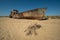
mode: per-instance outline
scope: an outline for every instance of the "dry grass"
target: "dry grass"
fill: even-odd
[[[60,19],[52,19],[40,21],[38,20],[34,20],[20,19],[16,19],[5,17],[0,17],[0,40],[60,40]],[[26,33],[23,31],[30,25],[36,24],[34,23],[41,25],[41,28],[37,30],[36,29],[37,35],[33,35],[35,34],[27,36],[26,37]]]
[[[60,16],[47,16],[47,18],[56,19],[60,19]]]

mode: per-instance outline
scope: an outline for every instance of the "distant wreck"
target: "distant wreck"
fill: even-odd
[[[34,9],[22,12],[18,13],[20,12],[17,10],[12,9],[14,10],[12,10],[10,15],[9,16],[10,18],[21,19],[46,19],[45,14],[47,8],[36,8],[38,9]]]

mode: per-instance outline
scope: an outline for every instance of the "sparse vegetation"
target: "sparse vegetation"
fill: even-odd
[[[37,34],[36,30],[40,28],[41,26],[42,25],[35,24],[33,25],[28,26],[28,27],[24,32],[28,31],[27,32],[26,34],[28,35],[32,35],[33,34],[37,35]]]
[[[60,16],[47,16],[47,18],[56,19],[60,19]]]

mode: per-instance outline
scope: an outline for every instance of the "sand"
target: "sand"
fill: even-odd
[[[60,40],[60,19],[56,19],[42,20],[35,20],[21,19],[16,19],[5,17],[0,17],[0,40]],[[36,29],[37,35],[31,34],[33,35],[26,35],[26,32],[23,31],[30,25],[34,25],[32,24],[37,24],[41,25],[41,28],[37,30]]]

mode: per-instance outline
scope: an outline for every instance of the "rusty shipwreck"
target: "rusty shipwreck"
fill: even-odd
[[[46,11],[47,8],[36,8],[38,9],[27,10],[29,11],[20,12],[17,10],[12,9],[14,10],[12,10],[10,15],[9,16],[10,18],[21,19],[46,19],[45,15]]]

